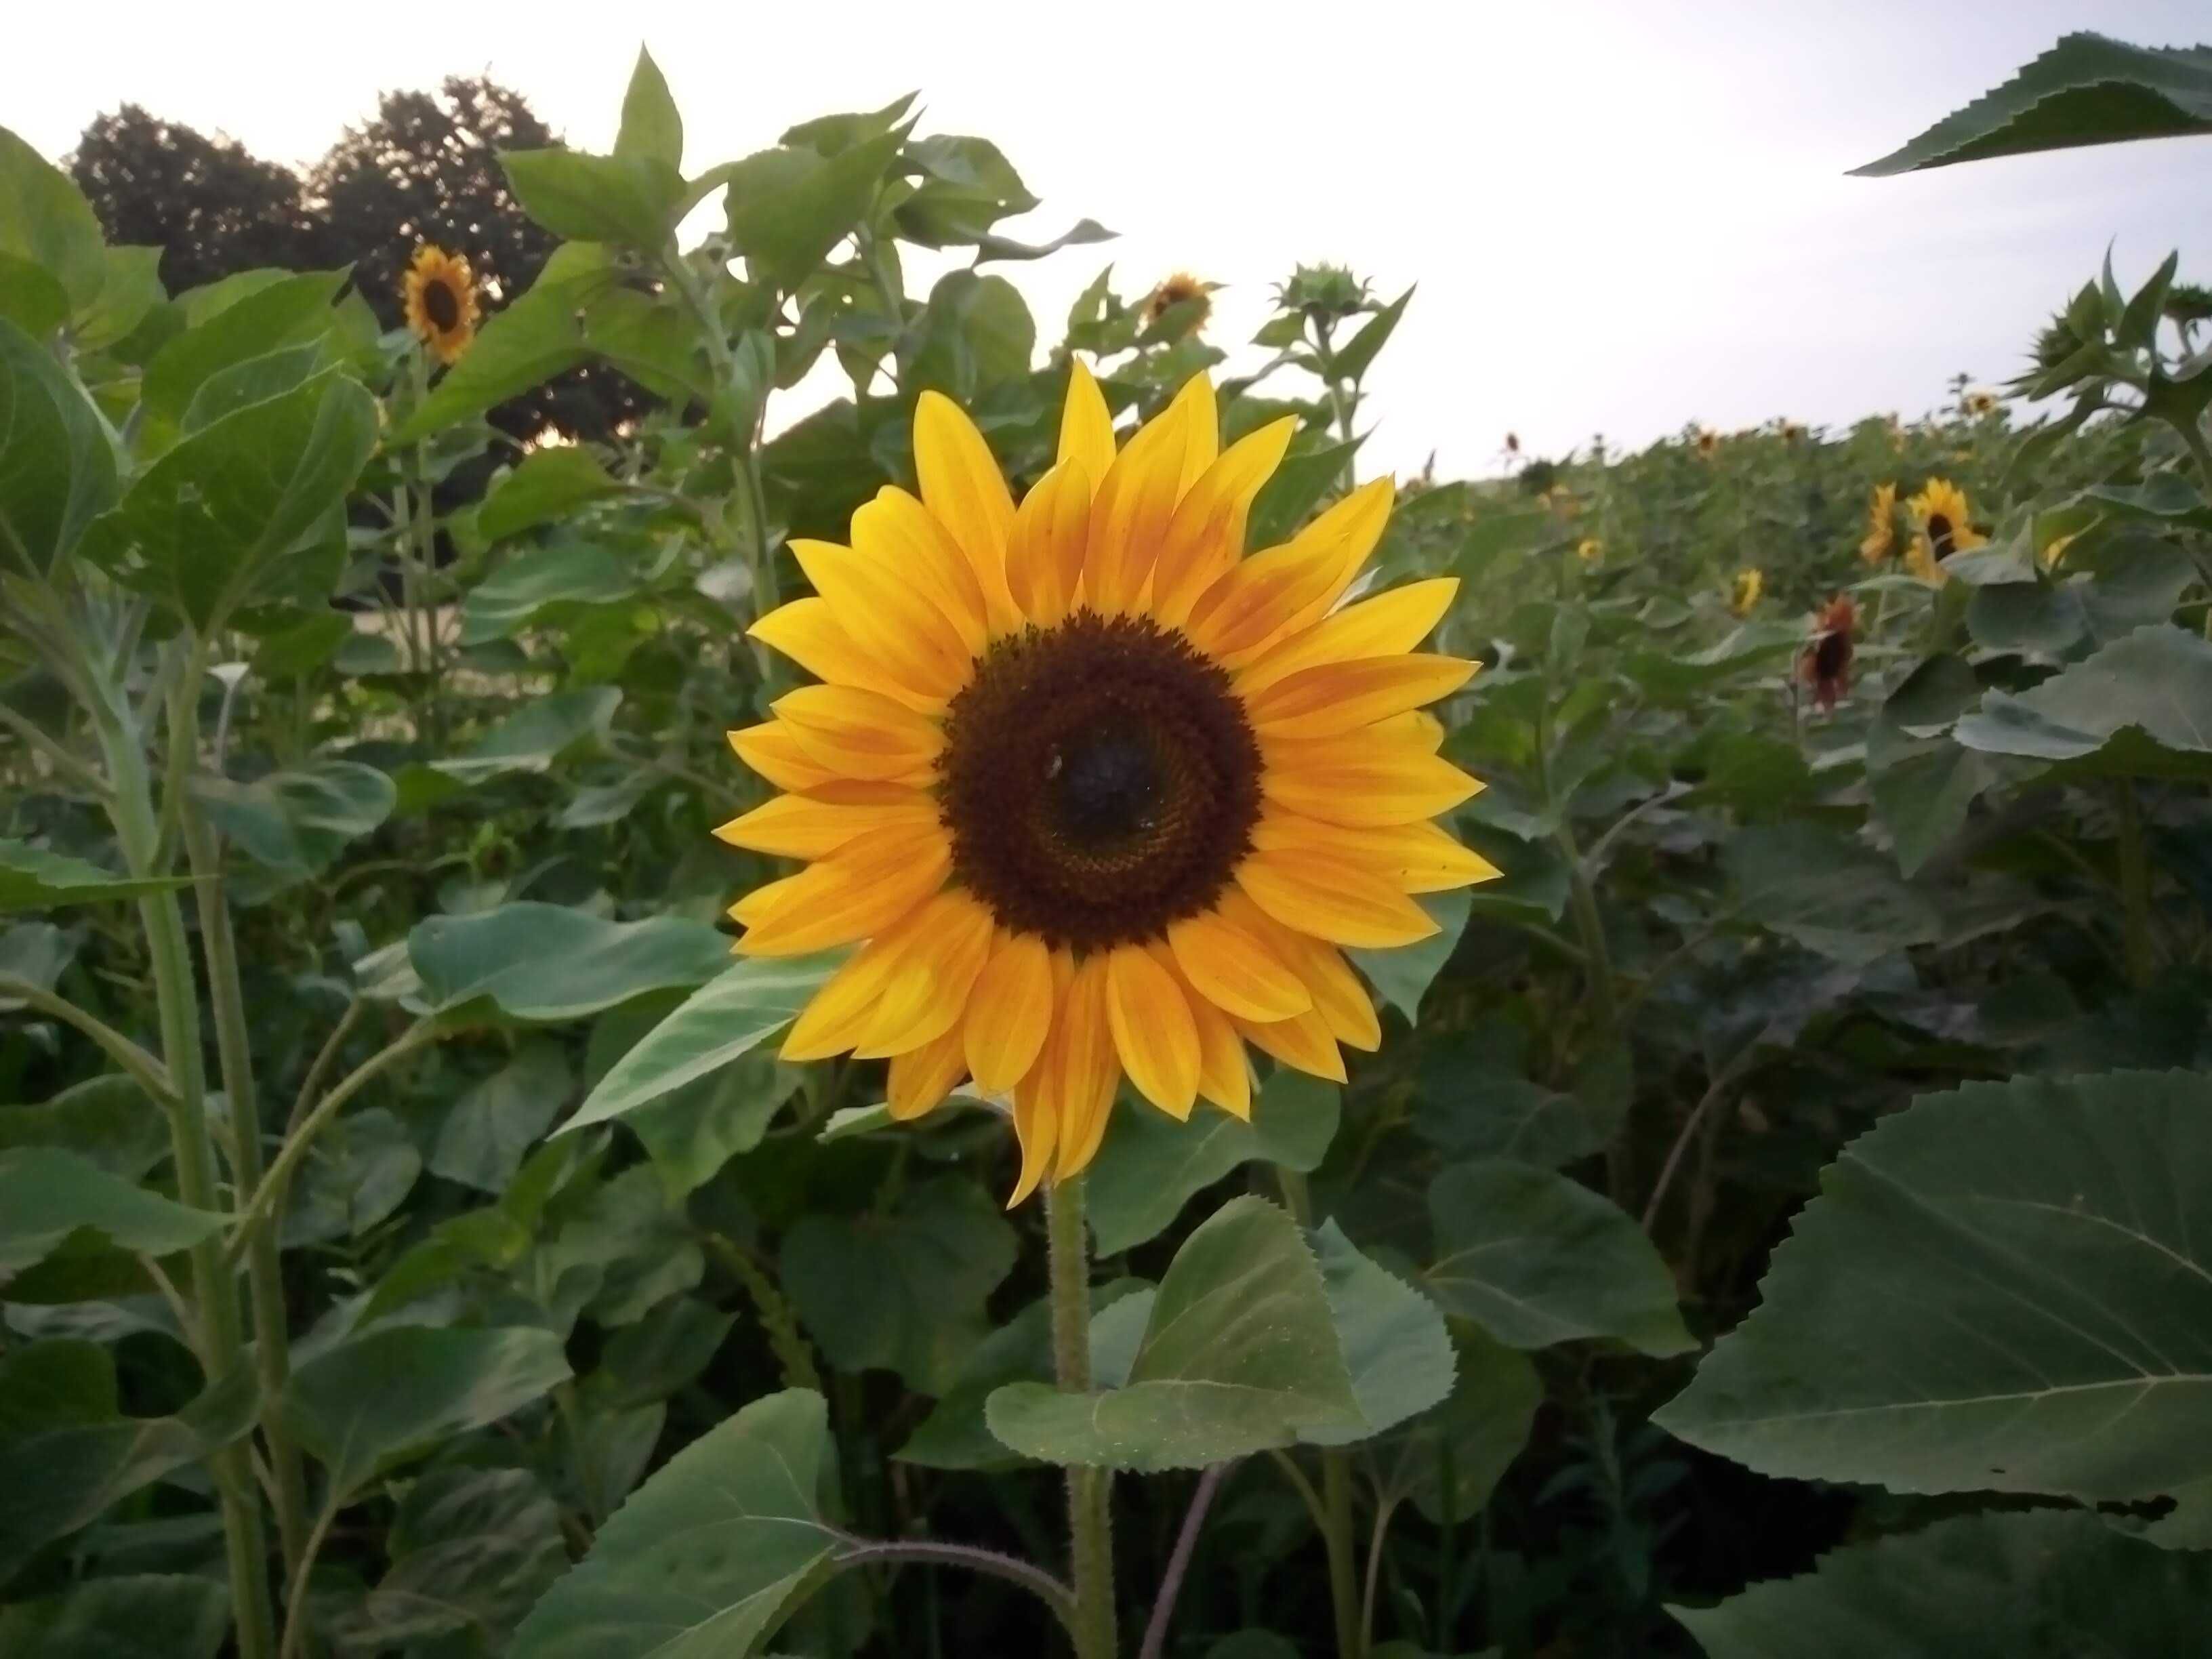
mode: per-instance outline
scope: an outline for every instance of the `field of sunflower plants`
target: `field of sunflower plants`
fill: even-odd
[[[1052,341],[999,270],[1103,237],[1088,221],[1040,246],[996,228],[1036,204],[990,143],[923,131],[907,103],[811,122],[732,163],[690,155],[665,82],[641,56],[612,152],[507,155],[514,194],[564,244],[535,285],[486,318],[466,263],[425,247],[387,334],[338,271],[254,271],[172,296],[45,159],[0,132],[0,1653],[174,1659],[732,1659],[738,1656],[1942,1656],[2201,1652],[2212,1589],[2212,296],[2164,266],[2132,293],[2104,271],[2065,301],[2007,398],[1958,385],[1936,417],[1719,434],[1514,466],[1486,483],[1372,477],[1361,461],[1362,386],[1407,306],[1334,268],[1294,272],[1243,375],[1207,340],[1205,283],[1124,295],[1102,274]],[[2212,127],[2212,57],[2075,36],[1869,173]],[[507,446],[485,411],[581,364],[618,368],[659,402],[618,447]],[[793,422],[777,401],[824,362],[850,391]],[[441,484],[492,449],[499,466],[466,500]]]

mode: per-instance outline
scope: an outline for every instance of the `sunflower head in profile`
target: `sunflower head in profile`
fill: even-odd
[[[1480,787],[1437,752],[1443,729],[1422,707],[1458,689],[1474,665],[1417,649],[1450,605],[1456,581],[1436,578],[1342,603],[1377,544],[1394,498],[1387,479],[1360,486],[1280,546],[1243,552],[1252,500],[1284,456],[1296,422],[1287,417],[1221,447],[1212,390],[1202,375],[1120,444],[1098,386],[1079,362],[1073,370],[1055,465],[1017,503],[977,428],[947,398],[923,393],[914,424],[919,495],[888,486],[853,514],[848,545],[797,539],[790,545],[814,591],[761,617],[752,633],[819,678],[778,699],[768,722],[731,734],[738,756],[783,792],[716,832],[731,845],[811,862],[736,903],[739,953],[770,958],[856,946],[795,1020],[781,1052],[794,1061],[844,1053],[889,1060],[888,1104],[902,1121],[928,1112],[963,1079],[1009,1104],[1022,1155],[1015,1200],[1091,1162],[1124,1078],[1154,1107],[1182,1120],[1200,1098],[1242,1118],[1251,1104],[1247,1042],[1285,1066],[1341,1080],[1341,1044],[1373,1048],[1381,1035],[1374,1001],[1342,951],[1412,944],[1437,931],[1415,896],[1487,879],[1498,872],[1434,823]]]
[[[1730,611],[1739,617],[1747,616],[1759,602],[1763,593],[1764,581],[1762,570],[1755,567],[1746,567],[1737,572],[1733,580],[1730,600]]]
[[[1210,295],[1218,285],[1203,281],[1188,272],[1176,272],[1165,278],[1152,290],[1143,304],[1143,317],[1147,326],[1157,328],[1172,314],[1182,320],[1177,331],[1177,337],[1189,337],[1202,331],[1212,310]]]
[[[480,315],[473,273],[467,258],[427,243],[419,246],[401,283],[405,325],[447,365],[453,363],[471,343]]]
[[[1779,423],[1779,434],[1785,442],[1793,445],[1802,442],[1806,436],[1807,429],[1803,424],[1796,421],[1785,419]]]
[[[1578,559],[1585,565],[1595,565],[1601,560],[1604,553],[1604,545],[1601,539],[1595,538],[1583,538],[1577,544],[1575,550]]]
[[[1949,580],[1942,564],[1956,553],[1984,545],[1988,538],[1972,527],[1968,499],[1963,491],[1944,479],[1929,479],[1920,492],[1907,501],[1907,510],[1915,531],[1906,556],[1907,568],[1926,585],[1939,586]]]
[[[1970,416],[1979,418],[1995,412],[1999,406],[2000,400],[1995,392],[1986,389],[1976,388],[1966,392],[1963,400],[1964,409]]]
[[[1869,499],[1866,532],[1858,547],[1862,557],[1869,563],[1879,564],[1891,556],[1895,542],[1896,484],[1886,482],[1875,489]]]
[[[1856,605],[1850,595],[1837,595],[1817,614],[1812,638],[1799,657],[1799,676],[1809,689],[1816,708],[1830,711],[1849,690],[1857,617]]]
[[[1711,459],[1717,452],[1719,442],[1718,434],[1709,428],[1700,428],[1697,429],[1693,443],[1696,453],[1702,459]]]

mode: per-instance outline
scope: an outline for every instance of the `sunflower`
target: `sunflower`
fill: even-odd
[[[1978,417],[1986,416],[1995,411],[1999,404],[1999,399],[1995,392],[1984,389],[1975,389],[1966,393],[1964,399],[1964,409],[1969,416]]]
[[[732,845],[813,862],[736,903],[739,954],[775,957],[859,945],[797,1018],[781,1051],[794,1062],[842,1053],[887,1060],[892,1115],[917,1118],[968,1077],[986,1097],[1008,1097],[1023,1162],[1013,1201],[1092,1159],[1123,1076],[1156,1108],[1185,1119],[1200,1097],[1241,1118],[1250,1109],[1247,1041],[1285,1065],[1341,1081],[1340,1043],[1374,1048],[1381,1034],[1374,1002],[1341,951],[1410,944],[1438,931],[1413,896],[1488,879],[1498,872],[1433,823],[1480,787],[1437,753],[1443,728],[1420,708],[1462,685],[1474,665],[1414,650],[1447,611],[1457,581],[1436,578],[1340,605],[1379,540],[1394,495],[1387,478],[1358,488],[1282,545],[1239,556],[1250,503],[1284,456],[1297,421],[1287,416],[1220,449],[1212,388],[1200,375],[1119,449],[1103,396],[1079,362],[1073,368],[1056,463],[1017,506],[982,436],[949,399],[924,392],[914,419],[920,497],[888,487],[853,514],[849,546],[795,539],[790,546],[815,591],[761,617],[751,631],[822,678],[779,698],[769,722],[730,734],[738,756],[785,792],[716,831]]]
[[[1585,538],[1577,544],[1576,552],[1577,558],[1585,565],[1595,565],[1602,557],[1604,550],[1601,539],[1595,538]]]
[[[405,325],[447,365],[453,363],[470,345],[480,317],[473,274],[467,258],[427,243],[418,246],[401,283]]]
[[[1758,603],[1763,592],[1764,581],[1762,571],[1755,567],[1747,567],[1738,571],[1734,579],[1729,608],[1738,617],[1747,616]]]
[[[1717,453],[1719,441],[1718,434],[1711,429],[1700,428],[1697,429],[1694,440],[1695,452],[1702,458],[1710,459]]]
[[[1869,501],[1867,532],[1858,548],[1862,557],[1870,563],[1879,563],[1889,557],[1894,544],[1894,515],[1896,501],[1896,485],[1893,483],[1886,483],[1875,487]]]
[[[1184,307],[1187,321],[1180,331],[1186,337],[1201,331],[1210,314],[1210,295],[1215,286],[1184,271],[1170,275],[1153,289],[1144,303],[1143,313],[1146,325],[1156,325],[1178,307]]]
[[[1949,579],[1942,566],[1954,554],[1984,545],[1988,538],[1971,527],[1969,502],[1964,492],[1944,479],[1930,479],[1906,506],[1916,529],[1906,560],[1908,568],[1924,583],[1938,586]]]
[[[1800,655],[1799,676],[1810,689],[1816,708],[1829,711],[1849,690],[1856,621],[1856,604],[1848,593],[1834,597],[1815,618],[1814,637]]]

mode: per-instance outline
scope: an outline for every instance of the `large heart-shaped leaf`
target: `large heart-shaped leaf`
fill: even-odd
[[[229,1602],[226,1587],[212,1577],[184,1574],[137,1574],[83,1578],[58,1593],[0,1608],[0,1652],[40,1656],[41,1659],[215,1659],[229,1631]]]
[[[1357,1425],[1331,1422],[1308,1426],[1299,1437],[1312,1444],[1340,1445],[1370,1437],[1435,1406],[1451,1392],[1455,1376],[1454,1349],[1442,1318],[1431,1302],[1356,1249],[1332,1218],[1311,1234],[1340,1343],[1363,1422]]]
[[[719,975],[729,964],[728,942],[712,927],[667,915],[621,924],[568,907],[525,901],[467,915],[432,917],[418,924],[406,938],[407,954],[419,984],[419,1001],[428,1008],[456,1014],[482,999],[513,1019],[557,1022],[583,1017],[648,991],[697,986]]]
[[[81,1228],[91,1230],[126,1249],[158,1255],[185,1249],[216,1234],[226,1219],[216,1212],[188,1207],[114,1176],[84,1158],[51,1147],[33,1146],[0,1152],[0,1280],[46,1256]]]
[[[95,409],[53,356],[5,317],[0,317],[0,568],[41,577],[73,549],[93,519],[112,504],[118,493],[115,454]]]
[[[2128,748],[2113,741],[2133,727],[2156,746],[2201,772],[2212,751],[2212,642],[2168,623],[2137,629],[2021,694],[1990,693],[1980,709],[1960,720],[1954,731],[1958,741],[1972,749],[2057,762],[2076,762],[2120,773],[2143,769],[2140,742]]]

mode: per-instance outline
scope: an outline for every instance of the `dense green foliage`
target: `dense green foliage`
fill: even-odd
[[[1387,1029],[1342,1088],[1273,1071],[1247,1125],[1206,1109],[1182,1125],[1126,1098],[1087,1176],[1008,1213],[1017,1151],[991,1102],[891,1125],[878,1063],[784,1064],[775,1042],[830,963],[731,960],[725,905],[781,870],[708,834],[764,793],[724,742],[793,680],[744,630],[803,584],[787,538],[835,536],[880,483],[913,482],[910,426],[922,390],[957,398],[1019,486],[1049,459],[1073,351],[1087,354],[1124,425],[1223,362],[1191,301],[1151,314],[1103,272],[1052,340],[995,266],[1103,238],[1088,221],[1040,247],[996,228],[1036,204],[991,143],[920,131],[907,104],[805,124],[755,156],[706,166],[642,58],[610,156],[537,146],[504,157],[514,197],[558,247],[445,370],[333,270],[249,271],[172,295],[55,168],[0,132],[0,1651],[66,1655],[917,1655],[1077,1650],[1190,1656],[2182,1651],[2207,1608],[2212,1206],[2212,375],[2172,260],[2134,295],[2102,275],[2067,303],[2008,404],[1966,392],[1925,422],[1716,434],[1401,489],[1376,577],[1459,576],[1440,641],[1485,668],[1444,706],[1445,752],[1490,781],[1452,824],[1504,877],[1437,903],[1440,939],[1362,959]],[[1279,542],[1358,476],[1361,382],[1407,303],[1317,268],[1285,282],[1260,373],[1220,382],[1228,434],[1293,412],[1300,435],[1251,515],[1250,545]],[[487,412],[583,367],[630,377],[658,404],[605,444],[517,446]],[[850,393],[787,425],[775,399],[827,361]],[[1972,503],[1955,526],[1905,503],[1939,481]],[[915,250],[967,260],[911,295]]]

